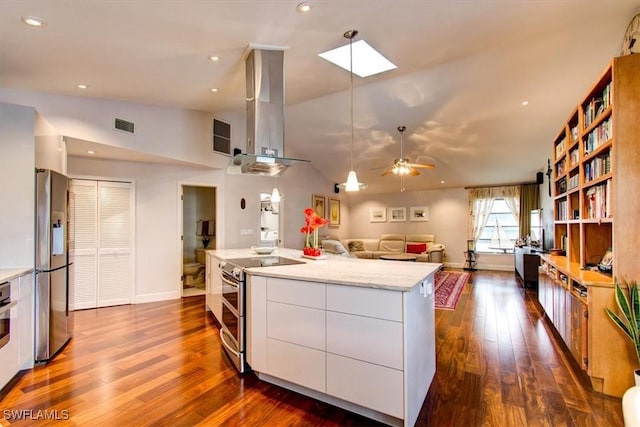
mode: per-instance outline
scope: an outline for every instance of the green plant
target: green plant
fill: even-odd
[[[605,308],[606,312],[616,325],[627,335],[634,345],[639,365],[640,365],[640,304],[638,284],[636,280],[629,282],[623,278],[623,283],[628,289],[629,297],[622,288],[619,283],[615,283],[615,299],[618,307],[623,316],[622,318],[608,308]]]

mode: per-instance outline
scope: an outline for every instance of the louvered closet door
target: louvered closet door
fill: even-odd
[[[98,182],[98,290],[97,307],[114,305],[129,304],[131,300],[132,271],[131,264],[131,240],[130,236],[131,218],[130,198],[131,192],[130,183]]]
[[[74,276],[73,297],[72,301],[74,310],[90,308],[95,308],[97,303],[97,188],[97,181],[71,180],[70,187],[69,209],[70,231],[70,241],[74,241],[73,247],[69,249],[73,260]]]
[[[70,206],[70,229],[75,241],[74,258],[75,274],[74,301],[73,310],[125,304],[131,303],[132,287],[132,273],[133,269],[131,256],[132,236],[131,230],[132,218],[131,184],[102,181],[80,180],[73,179],[71,183],[72,202]]]

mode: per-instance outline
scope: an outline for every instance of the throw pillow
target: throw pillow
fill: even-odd
[[[342,254],[347,252],[341,242],[334,240],[329,239],[327,240],[323,240],[322,243],[322,247],[326,252],[338,254]]]
[[[365,251],[365,247],[363,242],[359,240],[356,240],[349,242],[348,247],[349,245],[349,252],[356,252]]]
[[[407,243],[406,248],[406,252],[408,253],[417,254],[421,254],[427,251],[427,244],[425,243]]]

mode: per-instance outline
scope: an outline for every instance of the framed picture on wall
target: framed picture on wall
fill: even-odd
[[[386,222],[386,209],[383,207],[373,207],[375,208],[370,208],[370,222]]]
[[[409,220],[412,221],[428,221],[429,219],[429,211],[428,206],[416,206],[414,207],[410,207]]]
[[[406,208],[404,207],[391,207],[393,208],[389,208],[389,212],[390,222],[402,222],[406,221]]]
[[[336,227],[340,225],[340,199],[329,198],[329,226]]]
[[[312,195],[312,206],[317,215],[318,215],[323,218],[326,218],[325,201],[325,196],[319,195],[314,195],[316,194]]]

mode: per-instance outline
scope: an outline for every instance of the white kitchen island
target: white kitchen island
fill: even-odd
[[[247,361],[261,380],[267,381],[391,425],[414,425],[435,373],[434,274],[441,264],[377,260],[362,260],[329,255],[326,260],[307,260],[306,264],[247,268]],[[219,260],[251,255],[245,250],[219,250],[212,251]],[[277,255],[302,260],[300,251],[279,249]]]

